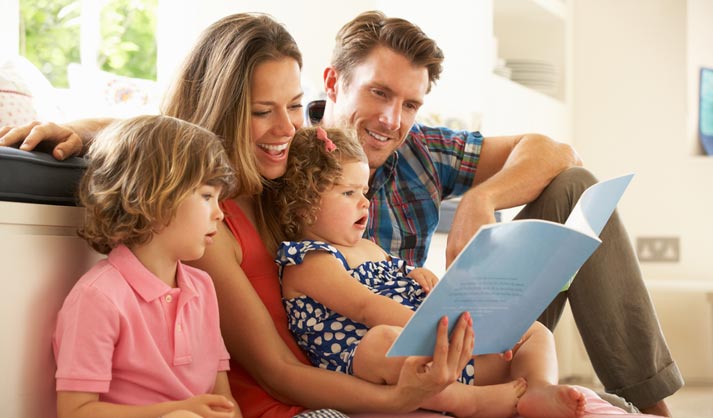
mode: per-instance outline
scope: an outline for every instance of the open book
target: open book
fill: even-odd
[[[449,333],[462,312],[469,311],[472,317],[475,336],[474,354],[500,353],[512,348],[558,293],[575,275],[579,269],[601,243],[598,235],[604,227],[633,176],[630,174],[594,184],[583,193],[564,225],[548,221],[529,219],[492,224],[482,227],[469,242],[414,314],[388,352],[386,356],[433,355],[437,321],[444,315],[449,317]]]

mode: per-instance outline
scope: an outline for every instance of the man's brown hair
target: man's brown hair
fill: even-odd
[[[350,82],[353,68],[360,64],[376,47],[381,46],[386,47],[406,57],[413,65],[427,68],[429,76],[429,83],[428,92],[441,74],[444,55],[434,40],[430,38],[416,25],[404,19],[388,17],[380,11],[366,11],[344,25],[336,35],[336,43],[332,58],[332,65],[342,76],[346,85]]]

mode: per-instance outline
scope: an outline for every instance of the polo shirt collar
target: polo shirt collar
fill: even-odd
[[[119,245],[110,252],[108,256],[108,260],[121,274],[126,281],[139,296],[146,302],[150,302],[169,292],[172,288],[162,281],[146,268],[138,259],[130,249],[123,245]],[[192,282],[186,278],[189,277],[185,271],[185,267],[180,261],[177,266],[177,271],[176,278],[178,287],[181,291],[182,298],[186,300],[198,295]]]

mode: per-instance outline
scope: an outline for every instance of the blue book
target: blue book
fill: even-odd
[[[519,220],[483,226],[473,237],[418,308],[388,352],[386,356],[432,356],[435,345],[436,328],[439,317],[448,316],[450,332],[462,312],[469,311],[472,317],[475,336],[474,354],[500,353],[512,348],[558,293],[575,275],[579,269],[601,243],[599,236],[634,174],[630,174],[594,184],[583,193],[565,224],[539,220]]]

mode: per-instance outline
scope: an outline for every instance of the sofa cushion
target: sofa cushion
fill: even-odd
[[[50,121],[58,121],[64,119],[64,114],[57,102],[54,88],[41,72],[28,60],[21,56],[14,56],[0,59],[0,126],[25,124],[33,120]]]
[[[77,187],[86,167],[86,159],[77,157],[73,157],[63,161],[57,161],[49,154],[37,151],[30,152],[8,147],[0,147],[0,200],[72,206],[77,206]]]

